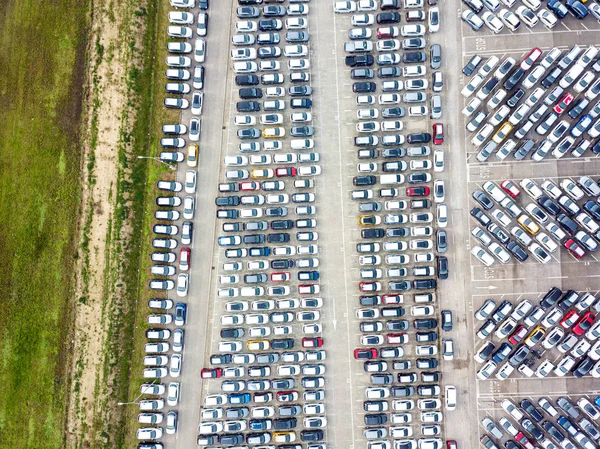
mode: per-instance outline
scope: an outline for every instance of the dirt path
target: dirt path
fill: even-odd
[[[71,394],[69,398],[67,448],[113,447],[115,437],[105,425],[106,420],[117,419],[121,411],[114,400],[109,400],[118,365],[114,359],[115,313],[121,311],[124,287],[120,277],[123,264],[124,242],[127,237],[127,220],[115,216],[122,198],[118,198],[118,183],[128,177],[128,171],[120,158],[128,149],[128,143],[123,137],[131,127],[135,114],[131,112],[129,70],[138,63],[135,48],[140,48],[143,31],[131,5],[127,2],[93,2],[87,87],[84,159],[80,255],[77,268],[75,327],[73,341]]]

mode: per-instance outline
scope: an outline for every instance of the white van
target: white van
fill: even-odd
[[[404,183],[405,179],[404,175],[400,174],[387,174],[385,175],[381,175],[379,180],[381,184],[400,184]]]
[[[291,149],[294,150],[298,150],[311,149],[314,147],[314,143],[312,139],[292,139],[290,145],[291,143]]]
[[[450,411],[455,410],[457,402],[457,392],[456,387],[451,385],[447,385],[446,387],[445,385],[445,403],[446,409]]]

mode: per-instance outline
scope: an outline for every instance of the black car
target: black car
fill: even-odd
[[[272,260],[270,264],[272,269],[286,269],[293,268],[295,264],[293,260],[291,259],[275,259],[277,260]]]
[[[263,94],[261,88],[243,88],[239,89],[239,95],[241,99],[249,99],[262,98]]]
[[[258,26],[261,31],[273,31],[278,30],[282,28],[280,20],[278,23],[277,19],[265,19],[259,21]]]
[[[590,200],[590,201],[585,202],[583,207],[585,211],[589,213],[594,219],[599,220],[600,220],[600,206],[595,202]]]
[[[493,203],[491,199],[481,190],[478,189],[472,193],[472,197],[486,210],[489,210],[493,208]]]
[[[402,62],[405,63],[419,63],[424,62],[427,60],[427,56],[425,52],[419,51],[411,51],[409,52],[405,52],[402,56]]]
[[[523,399],[520,403],[521,407],[537,422],[541,422],[543,420],[543,416],[541,413],[533,404],[529,399]],[[527,346],[521,346],[519,349],[525,348]]]
[[[221,445],[239,445],[243,443],[244,442],[244,438],[242,434],[223,434],[219,436],[219,441]]]
[[[376,83],[372,82],[357,82],[353,83],[352,88],[353,92],[358,93],[364,93],[375,92],[376,90]]]
[[[542,195],[542,196],[538,198],[538,204],[551,215],[554,216],[558,215],[561,211],[561,209],[559,205],[547,196],[546,195]]]
[[[463,68],[462,71],[465,76],[470,76],[481,62],[482,58],[478,55],[474,55]]]
[[[387,423],[387,415],[383,413],[379,414],[368,414],[364,416],[364,419],[365,425],[381,425]]]
[[[546,89],[553,85],[561,75],[563,70],[558,67],[555,67],[552,71],[541,80],[541,85]]]
[[[470,214],[482,224],[482,225],[487,227],[491,222],[491,220],[480,208],[476,207],[472,209],[471,208]]]
[[[416,184],[423,183],[427,182],[428,177],[426,173],[410,173],[408,177],[408,182],[411,183]],[[390,171],[385,169],[384,169],[384,171]]]
[[[244,329],[240,328],[225,328],[221,329],[220,334],[221,338],[241,338],[243,337],[245,333]]]
[[[292,429],[296,427],[297,425],[297,419],[295,418],[278,418],[273,420],[273,428],[279,430]]]
[[[249,74],[247,75],[236,75],[235,80],[236,85],[241,86],[259,85],[259,78],[257,75]]]
[[[387,24],[400,23],[401,19],[401,17],[399,13],[395,12],[389,12],[385,13],[381,13],[377,14],[376,19],[377,23],[380,24]]]
[[[361,55],[345,56],[345,64],[350,67],[355,67],[372,66],[374,63],[374,57],[369,54]]]
[[[426,143],[430,142],[431,138],[431,134],[429,133],[424,132],[420,133],[412,133],[407,136],[407,142],[411,144]]]
[[[519,89],[507,100],[507,104],[510,108],[515,107],[520,100],[524,96],[525,92],[523,89]]]
[[[270,225],[271,229],[276,230],[283,230],[292,229],[294,226],[294,222],[291,220],[275,220],[270,223]]]
[[[507,80],[503,83],[503,87],[508,91],[512,90],[521,80],[525,74],[525,70],[520,67],[517,67],[510,75]]]
[[[358,186],[362,186],[373,185],[377,182],[377,178],[374,176],[371,175],[367,176],[357,176],[353,178],[353,185]]]
[[[374,71],[371,69],[361,68],[357,68],[359,69],[352,69],[350,73],[351,73],[351,78],[354,79],[370,79],[374,78]]]
[[[541,429],[532,422],[532,421],[528,419],[524,419],[521,421],[521,425],[538,441],[542,439],[544,435]]]
[[[509,241],[507,245],[507,249],[513,254],[516,259],[522,262],[523,262],[528,259],[528,255],[525,251],[520,245],[513,241]]]
[[[272,349],[278,350],[285,349],[292,349],[294,346],[294,339],[292,338],[285,338],[283,339],[275,339],[270,341],[270,345]],[[276,388],[273,386],[272,384],[273,388]]]
[[[368,307],[378,305],[382,304],[381,303],[381,297],[378,295],[371,295],[367,296],[360,296],[359,301],[362,306]]]
[[[290,101],[290,105],[292,109],[310,109],[312,106],[312,100],[307,98],[295,98]]]
[[[236,104],[236,108],[238,112],[255,112],[260,111],[260,103],[255,101],[243,101]]]
[[[412,386],[394,386],[391,388],[391,392],[394,397],[409,397],[414,395],[415,393],[415,388]]]
[[[413,283],[413,288],[420,290],[435,289],[437,286],[437,281],[434,279],[423,279],[421,280],[414,280]]]
[[[228,196],[226,197],[217,197],[215,200],[215,204],[218,206],[236,206],[240,204],[240,200],[238,196]]]
[[[268,234],[267,239],[268,243],[285,243],[290,241],[290,234],[288,233],[276,233],[272,234]]]
[[[464,3],[476,13],[476,14],[480,12],[483,7],[483,3],[479,2],[476,3],[471,0],[463,0]]]
[[[324,432],[322,430],[318,429],[319,430],[304,430],[300,432],[300,437],[301,441],[319,441],[323,440],[324,436]]]
[[[559,214],[556,218],[557,222],[568,232],[573,235],[577,230],[577,224],[570,218],[567,215],[563,214]]]
[[[447,279],[449,275],[448,268],[448,259],[444,256],[439,256],[437,259],[438,279],[443,280]]]
[[[589,100],[588,100],[584,98],[579,98],[581,99],[576,100],[571,107],[568,112],[569,117],[572,119],[577,119],[589,104]]]
[[[558,301],[557,306],[564,312],[568,311],[577,301],[579,297],[578,293],[573,290],[569,290],[565,292],[561,299]]]
[[[540,306],[545,310],[550,308],[553,307],[561,296],[562,295],[562,291],[558,288],[557,287],[553,287],[544,297],[540,303]]]
[[[560,444],[565,440],[565,436],[560,432],[558,428],[548,421],[543,421],[542,426],[544,429],[550,436],[553,439],[559,444]]]
[[[386,322],[386,329],[389,331],[397,331],[408,330],[409,328],[409,322],[406,320],[391,320]]]
[[[405,109],[402,107],[392,107],[390,108],[384,108],[382,112],[382,117],[387,118],[400,118],[405,116]]]
[[[390,228],[386,229],[386,236],[389,237],[407,237],[411,234],[408,228],[399,227],[397,228]]]

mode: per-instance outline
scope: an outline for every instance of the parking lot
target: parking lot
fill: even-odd
[[[309,396],[314,404],[324,403],[326,412],[314,415],[327,418],[323,437],[329,447],[365,447],[365,388],[372,383],[362,361],[351,360],[355,348],[371,348],[371,340],[364,340],[356,313],[362,298],[373,294],[359,291],[359,282],[388,282],[382,265],[381,280],[362,279],[371,267],[360,264],[356,246],[366,241],[361,238],[361,229],[384,228],[385,216],[400,214],[385,210],[371,214],[358,210],[358,200],[351,200],[353,190],[366,190],[370,188],[352,186],[355,176],[369,176],[369,173],[357,173],[357,165],[374,161],[357,158],[357,96],[366,94],[352,92],[352,82],[363,82],[350,79],[350,68],[344,62],[344,42],[348,41],[351,15],[333,14],[330,2],[308,3],[310,74],[312,122],[292,124],[287,120],[292,112],[302,112],[306,109],[286,109],[272,112],[283,114],[284,124],[260,124],[260,115],[271,112],[236,112],[236,103],[239,101],[267,101],[267,87],[284,87],[286,104],[290,101],[287,56],[278,57],[286,80],[280,85],[236,86],[233,71],[231,36],[235,34],[237,20],[259,20],[262,18],[236,18],[237,3],[211,2],[207,38],[194,239],[191,245],[189,300],[179,406],[179,429],[176,435],[164,438],[164,446],[191,447],[197,443],[199,423],[210,422],[207,414],[202,416],[207,396],[221,393],[223,380],[227,389],[246,388],[253,377],[200,379],[200,370],[230,367],[226,375],[239,375],[238,364],[211,365],[211,354],[251,354],[254,346],[247,346],[249,326],[244,325],[245,336],[241,338],[221,338],[222,315],[275,313],[275,320],[291,318],[287,311],[278,309],[275,301],[273,310],[252,310],[252,307],[271,307],[269,300],[286,300],[287,296],[271,298],[234,297],[218,298],[219,289],[229,288],[227,280],[235,282],[233,288],[244,288],[244,276],[264,272],[248,270],[247,261],[265,259],[270,263],[264,287],[290,286],[290,298],[322,297],[320,315],[313,315],[314,322],[299,322],[296,313],[312,309],[299,308],[288,310],[293,314],[292,324],[273,323],[267,338],[251,337],[254,340],[284,339],[290,325],[295,342],[294,352],[302,346],[302,338],[323,337],[323,348],[305,348],[304,351],[326,351],[327,360],[296,363],[291,361],[271,364],[272,379],[292,377],[298,381],[299,401],[306,389],[300,384],[303,373],[300,365],[324,365],[326,371],[323,380],[316,380],[325,397]],[[477,325],[472,315],[485,299],[518,301],[526,297],[534,301],[553,288],[600,291],[595,259],[588,256],[577,263],[562,250],[551,263],[495,264],[487,268],[470,256],[472,222],[468,212],[475,204],[469,194],[488,180],[561,179],[598,173],[596,156],[589,152],[580,159],[544,160],[542,162],[522,161],[475,162],[461,113],[463,101],[443,101],[443,118],[430,120],[429,111],[423,121],[413,117],[391,118],[385,120],[402,120],[404,126],[400,134],[431,132],[431,125],[440,120],[445,126],[444,146],[431,145],[431,154],[425,158],[433,162],[433,152],[439,148],[445,152],[445,170],[426,182],[432,189],[434,179],[444,180],[448,208],[448,279],[438,283],[435,313],[439,317],[440,309],[452,310],[455,328],[448,333],[439,329],[437,338],[452,338],[455,342],[454,361],[442,363],[440,352],[441,390],[434,398],[443,398],[443,385],[456,385],[458,394],[458,413],[444,411],[443,439],[457,439],[459,447],[476,447],[483,430],[478,423],[489,413],[498,418],[499,403],[505,397],[540,397],[543,392],[552,398],[567,394],[574,400],[591,389],[591,378],[547,377],[541,382],[513,374],[508,381],[475,381],[478,365],[473,359]],[[270,269],[274,257],[226,258],[227,249],[265,246],[261,244],[238,245],[237,240],[222,240],[221,243],[234,243],[234,247],[218,247],[219,236],[239,235],[241,239],[250,234],[223,231],[223,219],[215,220],[215,197],[288,194],[288,201],[299,191],[315,194],[317,227],[306,232],[318,232],[318,242],[294,243],[294,246],[318,245],[318,254],[303,256],[304,259],[318,259],[319,267]],[[476,52],[484,58],[494,54],[503,59],[512,55],[518,61],[530,49],[536,46],[546,51],[555,46],[563,50],[577,43],[583,47],[596,41],[592,28],[596,22],[564,20],[552,33],[535,29],[531,33],[524,28],[517,33],[490,35],[487,31],[475,34],[454,13],[461,3],[448,2],[440,6],[442,25],[439,33],[428,34],[426,52],[429,58],[429,45],[442,43],[443,98],[461,98],[460,91],[467,79],[459,71]],[[314,177],[226,180],[226,170],[264,167],[251,165],[253,155],[275,155],[289,152],[291,126],[314,126],[314,148],[303,153],[319,153],[320,161],[292,166],[320,165],[322,173]],[[238,130],[246,127],[234,125],[234,116],[255,115],[258,124],[249,126],[262,132],[262,128],[284,126],[286,135],[282,152],[239,153]],[[286,182],[285,190],[224,193],[217,190],[221,182]],[[262,87],[263,99],[239,99],[239,88]],[[357,226],[358,215],[379,215],[383,222],[372,227]],[[228,156],[248,156],[248,167],[225,167],[224,158]],[[410,315],[415,291],[404,293],[405,316],[401,320],[419,319]],[[405,359],[414,363],[414,331],[409,329]],[[300,282],[319,285],[319,292],[304,296],[297,289]],[[420,438],[420,410],[413,411],[412,438]],[[298,271],[319,271],[319,280],[299,281]],[[292,187],[293,180],[314,179],[314,185],[305,190]],[[223,271],[224,263],[242,261],[242,272]],[[272,283],[271,273],[291,273],[289,281]],[[253,429],[241,432],[246,440],[248,433],[260,433],[266,422],[253,423]],[[411,200],[403,197],[377,199],[380,186],[373,186],[374,201]],[[463,37],[457,45],[444,45],[446,38],[456,35]],[[305,409],[297,418],[296,433],[304,428]],[[261,209],[280,205],[242,205],[230,208]],[[179,164],[177,180],[185,180],[186,164]],[[191,109],[183,110],[181,123],[189,125]],[[296,222],[295,207],[304,204],[281,204],[294,211],[289,218]],[[380,177],[386,159],[376,159]],[[276,168],[283,166],[272,163],[263,168]],[[273,404],[278,407],[285,404],[273,398]],[[248,307],[248,311],[235,311],[236,307]],[[245,224],[249,220],[225,220]],[[375,105],[374,108],[392,107],[396,105]],[[244,389],[237,400],[245,401]],[[399,265],[412,271],[413,265]],[[294,240],[296,227],[289,233]],[[192,101],[192,93],[183,96]],[[433,82],[429,71],[426,80]],[[222,278],[222,276],[239,276],[238,278]],[[409,221],[411,210],[405,212]],[[316,335],[304,331],[317,331]]]

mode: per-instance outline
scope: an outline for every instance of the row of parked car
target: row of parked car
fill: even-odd
[[[480,31],[484,25],[494,34],[500,33],[505,27],[513,32],[517,31],[523,22],[528,28],[533,28],[540,24],[550,30],[569,14],[578,19],[583,19],[589,15],[600,22],[600,5],[594,2],[587,3],[576,0],[566,0],[565,4],[558,0],[548,0],[547,8],[543,8],[541,0],[523,0],[521,5],[515,0],[462,0],[469,9],[464,9],[461,15],[462,20],[469,24],[474,31]],[[478,14],[485,8],[486,9],[479,17]],[[510,8],[516,6],[513,12]]]
[[[319,255],[314,177],[321,173],[312,123],[312,92],[309,53],[310,38],[309,23],[310,8],[307,2],[279,2],[262,6],[260,2],[240,1],[237,10],[236,34],[232,38],[231,55],[239,99],[233,119],[241,155],[225,156],[226,180],[219,185],[219,195],[216,199],[217,217],[221,222],[222,235],[218,239],[226,260],[219,269],[217,300],[223,299],[224,310],[220,318],[220,338],[210,359],[211,366],[202,370],[201,378],[218,379],[220,392],[206,397],[196,442],[201,446],[259,445],[276,444],[291,448],[325,449],[325,390],[326,355],[322,334]],[[279,45],[284,38],[287,43],[283,48]],[[278,61],[283,55],[288,64]]]
[[[147,303],[152,312],[148,317],[148,324],[152,326],[146,331],[146,339],[143,377],[149,381],[141,385],[140,392],[143,397],[139,402],[140,413],[137,421],[145,426],[137,430],[137,438],[144,441],[138,445],[138,449],[163,449],[164,445],[160,441],[164,433],[173,434],[177,432],[179,417],[177,408],[181,394],[181,383],[175,379],[181,376],[187,309],[187,304],[182,301],[188,295],[193,223],[195,212],[195,196],[197,176],[198,147],[196,143],[189,145],[187,156],[178,150],[186,146],[186,141],[182,136],[188,135],[189,141],[196,142],[200,139],[200,119],[196,116],[202,113],[202,90],[204,86],[204,67],[196,64],[192,77],[189,70],[192,64],[189,55],[193,54],[194,62],[201,63],[205,62],[208,0],[200,0],[196,6],[196,0],[170,0],[171,6],[178,9],[169,12],[168,35],[175,39],[167,43],[166,97],[163,104],[168,108],[185,109],[189,108],[189,101],[182,96],[192,93],[187,81],[192,80],[193,88],[197,89],[192,95],[192,112],[195,116],[190,119],[189,126],[181,123],[163,125],[162,130],[164,134],[160,142],[164,149],[158,157],[166,164],[176,164],[187,160],[188,169],[183,183],[169,180],[159,181],[156,188],[162,193],[155,199],[159,209],[155,211],[155,218],[160,221],[152,227],[156,237],[151,241],[155,251],[151,254],[152,265],[150,269],[153,278],[149,284],[150,289],[166,295],[152,298]],[[181,300],[176,302],[167,296],[173,289]],[[196,25],[197,38],[192,43],[188,42],[195,36],[192,25]],[[187,194],[183,199],[176,194],[183,191]],[[162,379],[174,379],[165,384]],[[175,252],[180,243],[184,246]],[[179,223],[182,219],[181,232]]]
[[[472,255],[488,267],[495,262],[490,253],[502,263],[509,263],[512,259],[511,255],[521,263],[528,259],[528,251],[539,263],[549,263],[561,245],[577,260],[585,256],[586,252],[593,252],[597,250],[600,239],[600,206],[598,202],[600,194],[600,184],[589,176],[582,176],[576,179],[564,178],[558,183],[548,179],[541,180],[541,188],[536,181],[527,178],[520,181],[519,185],[531,199],[517,204],[521,200],[525,200],[517,184],[509,180],[501,181],[500,186],[489,180],[471,194],[480,207],[471,208],[471,215],[481,226],[472,227],[471,235],[485,247],[477,245],[472,247]]]
[[[509,414],[495,421],[489,416],[485,417],[480,423],[487,433],[480,437],[481,444],[488,449],[499,449],[501,440],[505,440],[503,446],[507,449],[533,449],[540,446],[546,449],[574,449],[578,447],[585,449],[593,449],[597,447],[600,439],[600,430],[595,422],[600,416],[600,411],[587,397],[581,397],[575,405],[568,397],[559,397],[555,403],[545,397],[540,397],[534,402],[528,398],[520,401],[518,406],[508,398],[501,402],[502,409]],[[600,404],[597,397],[595,403]]]
[[[599,61],[592,64],[599,50],[592,46],[585,50],[576,45],[564,54],[557,48],[553,48],[542,58],[543,52],[537,48],[532,49],[518,65],[513,57],[508,57],[501,64],[499,57],[490,56],[464,87],[461,94],[468,98],[477,93],[463,109],[462,114],[469,119],[466,130],[475,134],[471,141],[475,148],[482,147],[476,155],[478,162],[484,162],[495,152],[498,160],[505,160],[511,153],[517,161],[529,157],[535,161],[541,161],[551,152],[557,160],[570,153],[572,157],[580,157],[589,149],[595,153],[600,152],[600,144],[596,140],[600,135],[600,102],[592,103],[600,93]],[[462,70],[467,75],[471,75],[482,61],[481,57],[475,55]],[[525,138],[533,132],[544,139],[539,142]],[[488,97],[485,107],[479,108]]]
[[[437,283],[435,275],[444,280],[448,274],[447,258],[433,254],[433,243],[427,238],[435,234],[433,224],[444,229],[448,218],[443,180],[433,181],[431,171],[442,172],[444,167],[444,154],[441,148],[432,151],[428,145],[432,134],[415,132],[406,137],[398,132],[417,123],[418,118],[430,116],[437,120],[442,116],[441,91],[443,86],[441,72],[434,72],[431,81],[425,77],[427,70],[423,64],[430,56],[430,67],[435,70],[441,67],[441,46],[428,46],[424,21],[428,20],[430,34],[439,30],[439,8],[431,4],[426,11],[424,2],[404,1],[407,25],[394,26],[401,22],[400,3],[381,5],[384,12],[372,16],[367,11],[377,11],[377,1],[357,1],[357,8],[346,8],[346,12],[355,13],[350,19],[349,41],[345,42],[346,65],[351,67],[352,91],[357,94],[357,116],[355,144],[358,148],[357,172],[351,197],[357,204],[361,242],[357,245],[360,281],[358,287],[361,294],[356,315],[360,322],[359,348],[354,350],[354,357],[361,362],[370,382],[365,390],[363,435],[371,449],[441,448],[442,402],[441,374],[439,370],[439,356],[443,353],[445,361],[453,359],[453,341],[444,338],[442,353],[437,353],[442,331],[452,330],[452,313],[444,310],[439,327],[434,293]],[[434,126],[434,146],[443,144],[442,124]],[[440,228],[438,235],[440,253],[446,251],[446,232]],[[413,288],[426,291],[413,295],[403,292]],[[383,92],[376,103],[374,94],[379,87]],[[429,89],[434,92],[430,99],[431,112],[427,106]],[[398,147],[407,141],[412,145],[409,149]],[[376,76],[381,79],[381,85],[372,81]],[[407,180],[411,187],[399,188]],[[368,67],[376,63],[380,67],[375,70]],[[456,441],[450,441],[448,447],[456,447]],[[410,309],[411,319],[403,318]],[[379,132],[396,133],[376,136]],[[405,50],[401,56],[397,53],[401,48]],[[449,411],[454,407],[451,397]],[[435,167],[431,160],[435,152]],[[406,63],[402,70],[397,64]],[[382,143],[385,149],[375,148]],[[386,256],[379,254],[383,247]]]
[[[514,305],[506,299],[499,304],[490,299],[485,300],[475,314],[475,319],[484,323],[479,325],[476,334],[478,338],[488,341],[476,350],[474,359],[483,365],[476,374],[480,380],[485,380],[495,372],[498,380],[505,380],[517,369],[523,376],[544,378],[552,374],[561,378],[570,373],[577,378],[589,375],[600,378],[600,322],[596,322],[596,317],[600,308],[600,302],[591,293],[580,293],[570,290],[564,293],[555,286],[541,300],[539,305],[534,305],[529,299],[525,299]],[[554,347],[558,350],[558,354],[553,352]],[[499,341],[492,342],[493,337]]]

